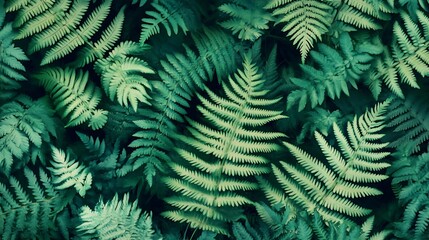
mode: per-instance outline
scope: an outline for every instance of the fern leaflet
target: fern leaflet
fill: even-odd
[[[145,43],[152,36],[160,32],[160,26],[164,27],[166,31],[168,36],[171,36],[174,32],[174,34],[178,34],[179,28],[185,33],[189,31],[188,27],[189,28],[193,27],[197,23],[196,14],[197,14],[192,8],[194,7],[189,4],[196,4],[194,3],[189,3],[186,1],[178,1],[180,2],[168,0],[164,1],[152,2],[151,4],[155,11],[147,11],[146,15],[151,16],[142,19],[142,30],[140,36],[140,43]]]

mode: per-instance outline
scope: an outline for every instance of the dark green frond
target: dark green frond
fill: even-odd
[[[42,143],[49,143],[51,140],[50,136],[56,137],[56,124],[53,119],[53,111],[46,99],[40,99],[34,102],[27,96],[21,95],[13,101],[5,104],[0,107],[0,163],[1,171],[8,175],[11,171],[13,163],[17,160],[21,161],[32,160],[35,162],[36,158],[45,159],[41,154]],[[18,164],[25,164],[24,161]]]
[[[158,73],[161,80],[153,83],[152,108],[145,110],[141,119],[134,122],[140,130],[136,132],[133,136],[137,138],[128,146],[136,148],[131,154],[131,158],[125,168],[119,171],[121,175],[134,171],[144,166],[144,176],[151,187],[152,183],[158,172],[164,172],[166,167],[162,166],[171,160],[167,152],[172,150],[174,146],[173,141],[176,136],[177,122],[184,122],[184,117],[189,107],[189,102],[198,90],[203,88],[204,82],[212,80],[215,74],[220,78],[224,77],[231,73],[236,64],[234,45],[233,39],[221,30],[205,29],[204,31],[192,36],[199,51],[199,55],[186,46],[184,54],[169,54],[161,63],[162,68]]]
[[[389,172],[392,177],[392,185],[396,191],[399,202],[404,210],[400,220],[395,223],[395,235],[400,238],[411,237],[414,239],[424,239],[429,233],[429,219],[428,215],[429,209],[429,186],[428,188],[429,178],[428,174],[429,168],[429,153],[426,152],[418,156],[408,156],[406,155],[395,160],[395,161],[389,169]]]
[[[46,90],[50,95],[53,100],[55,106],[55,110],[64,118],[68,120],[66,127],[75,126],[88,122],[88,126],[95,130],[103,127],[107,120],[107,111],[96,108],[101,99],[101,90],[91,82],[88,82],[88,73],[81,70],[77,70],[69,68],[48,68],[34,75],[34,76]]]
[[[232,31],[232,33],[238,35],[238,39],[246,40],[255,41],[263,34],[264,30],[268,29],[268,23],[274,20],[270,13],[269,13],[262,7],[265,5],[264,1],[253,0],[251,1],[234,1],[234,3],[226,3],[221,5],[218,9],[229,16],[227,20],[220,22],[221,26]]]
[[[427,104],[428,98],[425,96],[420,96],[414,91],[409,91],[404,100],[398,97],[395,98],[389,108],[387,116],[390,122],[386,125],[395,129],[388,135],[394,139],[390,144],[390,146],[399,149],[407,154],[411,154],[419,152],[421,150],[421,146],[429,139],[429,126],[427,122],[429,115],[429,109]]]
[[[185,0],[183,1],[175,1],[167,0],[165,1],[152,2],[151,4],[155,11],[147,11],[145,14],[149,16],[142,19],[142,30],[140,36],[140,43],[145,43],[152,36],[160,32],[160,28],[162,25],[169,37],[173,34],[178,34],[180,28],[185,34],[189,31],[189,28],[194,28],[198,21],[197,18],[197,12],[192,8],[196,7],[191,5],[196,3],[193,3]]]
[[[21,48],[15,46],[14,39],[16,35],[13,30],[11,23],[5,23],[5,13],[2,0],[0,3],[0,90],[1,92],[0,101],[10,98],[14,95],[13,91],[20,88],[19,82],[27,79],[23,74],[23,71],[25,71],[25,66],[20,62],[28,60]]]
[[[59,195],[54,189],[49,179],[42,169],[38,177],[29,169],[25,168],[23,174],[27,182],[17,180],[14,176],[9,178],[9,184],[0,183],[0,233],[2,239],[51,239],[51,235],[55,228],[54,220],[58,212],[62,210],[61,206],[63,206]]]
[[[332,99],[337,99],[341,97],[341,94],[349,95],[349,85],[357,90],[357,83],[370,68],[373,58],[373,54],[381,52],[382,46],[379,40],[373,43],[366,40],[362,41],[362,45],[358,44],[354,44],[349,34],[345,33],[340,35],[339,42],[340,50],[334,49],[324,44],[320,44],[318,50],[310,52],[311,57],[318,66],[317,68],[312,65],[302,64],[301,67],[304,75],[300,78],[295,77],[290,79],[295,88],[288,96],[287,110],[297,103],[298,111],[302,111],[308,104],[313,108],[321,104],[325,101],[325,95],[327,95]]]

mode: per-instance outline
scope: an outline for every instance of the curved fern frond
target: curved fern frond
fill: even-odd
[[[38,177],[29,169],[25,168],[23,174],[28,183],[23,186],[23,181],[18,180],[12,176],[9,179],[9,184],[0,183],[0,231],[2,239],[51,239],[51,235],[55,228],[54,220],[58,212],[60,212],[65,204],[61,203],[61,198],[52,185],[49,178],[44,171],[40,169],[40,173]]]
[[[131,42],[123,42],[116,47],[109,55],[107,58],[104,58],[97,61],[95,67],[96,71],[101,77],[101,82],[102,86],[110,100],[114,101],[115,98],[121,106],[129,107],[130,104],[134,111],[137,111],[138,102],[141,102],[150,105],[150,98],[148,92],[152,87],[145,75],[155,73],[144,60],[133,56],[145,49],[145,46]]]
[[[232,31],[232,33],[238,35],[239,39],[254,41],[258,39],[262,35],[264,30],[268,29],[268,23],[274,20],[270,13],[263,9],[264,3],[263,1],[252,0],[254,1],[233,1],[233,3],[226,3],[221,5],[218,9],[222,12],[228,15],[230,18],[224,21],[220,22],[221,26]]]
[[[89,121],[88,126],[95,130],[102,128],[107,120],[107,111],[96,108],[101,99],[101,90],[91,82],[88,82],[88,73],[81,70],[77,70],[69,68],[48,68],[34,75],[35,78],[39,80],[42,85],[50,95],[53,100],[55,106],[55,110],[61,114],[62,118],[67,118],[68,122],[65,127],[76,126],[88,121]]]
[[[81,46],[85,46],[81,51],[82,55],[79,64],[81,66],[102,57],[106,52],[112,48],[114,44],[119,38],[121,32],[124,19],[124,8],[120,9],[117,15],[109,26],[104,30],[100,30],[104,20],[108,17],[112,0],[106,0],[96,8],[83,20],[87,12],[90,8],[90,0],[80,0],[76,1],[64,0],[55,1],[49,0],[37,1],[39,0],[31,0],[18,8],[14,5],[11,9],[19,10],[15,22],[16,25],[20,27],[18,38],[24,38],[31,37],[31,41],[29,45],[29,52],[30,54],[41,50],[50,47],[45,53],[40,65],[45,65],[62,58],[68,55]],[[91,40],[96,34],[100,34],[99,39]]]
[[[47,168],[51,171],[53,178],[52,183],[57,190],[62,190],[74,187],[80,196],[84,197],[86,193],[91,187],[92,179],[92,175],[87,168],[75,160],[70,160],[70,154],[66,153],[62,150],[52,146],[52,159],[51,163],[52,167]]]
[[[272,166],[274,174],[284,192],[285,196],[297,206],[301,207],[310,213],[318,211],[324,220],[335,222],[343,222],[349,217],[360,217],[368,215],[371,211],[354,203],[352,199],[383,194],[379,190],[365,184],[380,182],[388,177],[378,172],[391,165],[382,161],[389,153],[384,150],[388,144],[378,142],[384,135],[379,132],[385,127],[384,119],[390,100],[386,100],[361,116],[356,118],[347,124],[347,138],[335,122],[333,126],[334,134],[338,144],[339,150],[330,145],[320,133],[315,132],[315,136],[319,146],[328,164],[326,164],[297,147],[289,143],[284,143],[291,153],[298,160],[298,167],[286,162],[281,162],[282,170],[273,164]]]
[[[11,171],[15,158],[22,162],[19,164],[25,164],[28,159],[36,160],[36,158],[45,159],[41,154],[42,143],[48,143],[51,141],[50,136],[56,137],[56,124],[53,119],[54,112],[46,99],[40,99],[34,102],[27,96],[21,95],[12,102],[6,103],[0,107],[0,170],[8,175]]]
[[[190,100],[198,90],[203,88],[204,82],[212,79],[215,74],[220,78],[227,76],[236,65],[234,42],[231,36],[220,30],[205,29],[204,31],[193,36],[199,55],[186,46],[184,54],[168,54],[165,59],[161,61],[162,70],[157,73],[162,81],[153,81],[152,108],[142,111],[143,116],[135,122],[139,129],[133,136],[137,138],[128,146],[136,148],[131,154],[129,161],[123,169],[119,170],[119,175],[123,175],[136,170],[144,166],[144,176],[151,187],[158,172],[164,172],[166,163],[170,161],[170,157],[167,153],[173,149],[173,140],[176,136],[177,122],[183,122]]]
[[[138,206],[137,200],[130,204],[128,194],[125,194],[122,200],[118,199],[117,193],[111,200],[106,203],[100,200],[92,211],[88,206],[83,206],[80,210],[79,217],[81,222],[77,229],[80,239],[98,239],[102,240],[125,239],[152,239],[154,232],[152,228],[152,220],[151,215],[142,212],[142,211]]]
[[[151,4],[155,11],[147,11],[145,14],[149,16],[142,19],[142,28],[140,36],[140,43],[145,43],[152,36],[160,32],[160,26],[164,27],[168,36],[171,36],[174,32],[174,34],[178,34],[180,28],[185,34],[190,30],[187,28],[194,28],[197,23],[196,16],[197,18],[197,13],[193,10],[191,4],[195,4],[195,2],[189,3],[186,1],[175,1],[167,0],[163,1],[152,2]]]
[[[308,54],[313,47],[315,42],[321,40],[323,34],[327,33],[330,25],[333,19],[333,7],[323,1],[311,0],[296,1],[290,0],[271,0],[266,6],[267,9],[273,9],[273,16],[278,17],[276,21],[277,24],[284,24],[282,31],[287,33],[287,36],[291,39],[293,44],[297,46],[301,54],[301,61],[304,62]]]
[[[209,99],[199,96],[202,103],[197,109],[211,125],[206,125],[189,119],[189,126],[190,137],[179,137],[191,150],[179,148],[177,152],[184,159],[184,163],[172,162],[168,163],[178,177],[166,177],[164,180],[168,187],[180,195],[168,197],[165,201],[176,208],[176,210],[166,211],[163,216],[177,222],[187,222],[192,227],[224,234],[228,234],[226,223],[234,220],[241,215],[239,207],[252,202],[243,195],[242,191],[256,190],[257,186],[252,180],[253,176],[269,172],[268,160],[259,154],[276,151],[279,146],[272,140],[285,136],[279,132],[259,131],[259,127],[270,122],[283,118],[281,111],[267,110],[272,104],[276,103],[281,99],[262,99],[267,90],[260,89],[264,82],[264,80],[256,65],[251,62],[251,57],[246,54],[243,64],[243,69],[234,74],[234,78],[229,77],[228,84],[221,85],[227,98],[221,97],[206,88]]]
[[[19,81],[23,81],[27,79],[22,72],[25,71],[25,66],[20,62],[28,60],[27,56],[24,53],[20,48],[15,46],[13,42],[15,35],[11,23],[4,23],[5,17],[5,12],[3,4],[3,1],[0,1],[0,90],[2,93],[0,97],[0,100],[4,100],[10,98],[14,95],[13,90],[20,88]]]

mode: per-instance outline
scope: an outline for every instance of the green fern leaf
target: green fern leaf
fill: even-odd
[[[10,8],[18,11],[15,23],[19,28],[19,39],[31,37],[31,41],[29,45],[29,54],[33,53],[49,47],[45,52],[40,65],[50,64],[54,61],[69,55],[78,48],[82,46],[76,65],[83,66],[97,59],[102,58],[107,51],[111,50],[115,42],[119,39],[124,19],[124,8],[121,8],[116,16],[106,29],[102,29],[103,25],[111,10],[112,0],[105,0],[96,8],[91,7],[89,0],[84,0],[74,1],[66,0],[52,1],[54,0],[44,1],[33,0],[23,4],[19,4]],[[89,9],[91,10],[88,16],[87,13]]]
[[[400,205],[404,210],[400,220],[394,224],[395,236],[403,238],[406,237],[411,237],[414,239],[422,239],[429,234],[429,220],[427,215],[429,207],[428,203],[429,199],[428,195],[429,191],[427,187],[429,179],[427,174],[429,167],[429,153],[427,152],[417,156],[409,156],[409,154],[398,152],[402,156],[397,158],[389,169],[389,173],[392,177],[392,187],[394,187],[396,195],[399,201]]]
[[[67,118],[68,120],[66,127],[79,125],[89,120],[88,126],[94,130],[102,128],[107,120],[107,111],[98,109],[96,108],[101,99],[101,90],[91,82],[88,83],[88,73],[80,70],[78,71],[68,68],[48,68],[34,75],[35,78],[39,80],[42,85],[50,95],[53,100],[57,110],[63,118]]]
[[[75,49],[80,46],[85,44],[99,29],[102,23],[107,16],[110,10],[110,5],[112,0],[106,0],[103,4],[96,8],[81,26],[74,32],[68,34],[62,39],[50,50],[46,54],[42,60],[40,65],[45,65],[65,56],[70,53]]]
[[[429,75],[429,67],[428,63],[429,55],[428,45],[429,33],[428,29],[429,23],[429,18],[422,12],[418,11],[417,14],[418,19],[415,23],[408,14],[404,12],[401,12],[401,16],[404,26],[403,28],[399,22],[395,22],[393,29],[394,40],[391,45],[391,51],[385,51],[381,59],[378,59],[377,65],[372,76],[372,80],[379,84],[378,82],[384,82],[393,93],[404,99],[404,95],[399,83],[404,83],[414,88],[421,88],[417,82],[418,77],[415,72],[424,77]],[[420,23],[421,29],[418,27]]]
[[[41,99],[34,102],[27,96],[21,95],[12,102],[4,104],[0,108],[0,166],[2,171],[8,175],[11,171],[12,165],[15,161],[14,159],[19,159],[24,165],[29,158],[25,155],[34,155],[34,157],[43,157],[37,155],[43,144],[51,141],[50,136],[56,136],[56,125],[52,118],[53,116],[53,111],[45,99]]]
[[[18,89],[20,86],[19,82],[27,79],[22,72],[25,71],[25,66],[20,62],[28,60],[28,59],[24,53],[20,48],[15,46],[13,41],[16,34],[13,31],[12,24],[8,23],[4,24],[5,17],[5,13],[3,5],[3,0],[0,3],[0,69],[0,90],[2,93],[0,100],[5,100],[11,98],[14,94],[14,90]]]
[[[239,192],[257,189],[257,184],[252,182],[250,177],[267,173],[267,160],[257,153],[274,152],[279,147],[271,141],[284,135],[276,132],[260,132],[255,129],[262,125],[283,118],[280,111],[264,110],[281,99],[260,99],[267,91],[260,88],[264,81],[256,65],[251,62],[251,57],[246,54],[243,65],[244,70],[239,70],[234,76],[229,78],[229,84],[222,85],[227,98],[222,98],[206,88],[209,99],[199,96],[203,104],[197,107],[206,120],[212,123],[212,126],[206,126],[195,121],[189,119],[189,131],[192,136],[179,138],[193,150],[177,149],[178,154],[186,161],[186,166],[179,163],[169,163],[170,167],[179,177],[168,177],[164,180],[168,187],[180,195],[164,199],[171,205],[179,209],[164,212],[163,216],[178,222],[188,222],[192,227],[224,234],[228,234],[225,223],[232,221],[241,215],[239,207],[251,202]],[[256,130],[256,135],[252,133]]]
[[[0,231],[2,239],[50,239],[50,235],[55,229],[54,219],[57,214],[64,206],[58,193],[54,190],[49,178],[43,170],[40,170],[40,181],[37,177],[30,169],[24,168],[24,175],[28,183],[23,186],[21,181],[19,181],[13,176],[9,178],[9,185],[0,182]]]
[[[189,31],[189,28],[193,27],[197,21],[196,19],[191,19],[197,14],[192,10],[192,6],[188,5],[187,1],[179,1],[181,2],[167,0],[167,1],[156,2],[150,3],[155,10],[156,11],[147,11],[145,14],[149,16],[142,19],[142,30],[140,36],[140,43],[145,43],[152,36],[160,32],[160,26],[164,27],[168,36],[171,36],[174,32],[174,34],[178,34],[179,28],[185,33]]]
[[[142,212],[142,210],[138,208],[138,204],[135,200],[131,205],[129,202],[129,197],[126,193],[121,201],[118,197],[117,193],[109,202],[105,203],[100,200],[93,211],[87,206],[83,206],[80,210],[79,217],[81,221],[80,225],[76,227],[81,239],[94,239],[94,238],[103,240],[124,239],[152,239],[154,232],[152,229],[152,222],[151,215]]]
[[[298,103],[298,111],[302,111],[309,103],[312,109],[321,104],[325,101],[325,95],[327,95],[332,99],[340,98],[342,93],[349,95],[349,85],[356,89],[358,80],[365,75],[370,68],[373,58],[373,53],[379,53],[382,48],[381,42],[368,42],[364,38],[365,47],[358,43],[354,45],[351,38],[347,33],[340,34],[339,43],[342,52],[320,43],[318,51],[312,51],[310,54],[315,63],[321,67],[315,68],[314,66],[304,64],[300,66],[305,76],[299,78],[295,77],[291,79],[292,84],[296,86],[294,90],[288,95],[287,110]]]
[[[133,136],[137,138],[129,146],[136,149],[131,153],[130,160],[122,169],[118,170],[118,174],[121,176],[144,167],[144,176],[150,187],[159,173],[166,172],[165,164],[171,161],[171,157],[167,153],[172,150],[177,131],[177,123],[184,122],[184,117],[189,107],[189,102],[196,92],[204,86],[204,82],[212,79],[215,74],[220,78],[227,76],[236,65],[234,42],[231,36],[218,29],[204,29],[203,32],[193,35],[194,42],[200,54],[198,54],[186,46],[184,54],[168,54],[164,60],[161,60],[162,69],[157,73],[162,81],[153,81],[152,108],[146,109],[141,113],[144,115],[134,122],[139,129]]]
[[[117,42],[120,37],[122,31],[122,27],[124,22],[125,16],[124,12],[125,8],[123,7],[116,16],[111,23],[102,34],[98,41],[92,44],[88,44],[84,46],[85,47],[78,52],[78,58],[75,63],[76,67],[82,67],[89,63],[101,58],[107,52],[113,48],[115,43]]]
[[[150,105],[148,91],[152,88],[147,78],[143,75],[155,73],[144,60],[133,56],[136,52],[140,52],[145,47],[133,42],[125,42],[120,44],[112,51],[108,57],[97,61],[95,67],[98,74],[101,75],[101,83],[107,95],[113,101],[115,98],[121,106],[129,107],[130,104],[134,111],[137,111],[138,102],[141,102]]]
[[[276,21],[277,24],[284,24],[282,31],[287,33],[287,36],[291,39],[293,44],[297,46],[301,54],[301,61],[304,62],[308,54],[313,47],[315,42],[321,40],[323,34],[327,33],[330,25],[333,19],[333,9],[330,5],[323,2],[324,1],[308,0],[303,1],[281,0],[272,0],[265,6],[269,9],[273,9],[273,16],[278,17]]]
[[[418,95],[417,91],[409,91],[405,99],[395,97],[390,107],[390,110],[387,116],[390,120],[387,126],[395,129],[389,135],[394,139],[389,146],[399,149],[408,155],[419,152],[423,143],[429,139],[429,127],[425,121],[428,117],[427,98]]]
[[[57,148],[52,146],[52,162],[51,160],[52,167],[47,168],[51,171],[53,178],[52,182],[56,190],[62,190],[74,187],[80,196],[84,197],[86,193],[91,187],[92,179],[92,175],[89,171],[89,169],[80,164],[75,160],[71,160],[69,154]]]
[[[271,14],[267,12],[263,8],[264,1],[234,1],[234,3],[226,3],[219,6],[219,10],[224,13],[230,16],[230,19],[220,22],[220,25],[225,28],[231,30],[233,34],[238,34],[239,39],[254,41],[258,39],[262,35],[264,30],[268,29],[268,23],[273,20]]]
[[[277,166],[273,165],[273,172],[286,195],[294,205],[302,207],[309,212],[318,211],[324,220],[335,222],[342,222],[346,220],[346,216],[355,217],[368,215],[370,211],[354,203],[351,199],[377,195],[382,194],[379,190],[369,186],[361,185],[365,183],[380,182],[388,177],[375,171],[387,168],[389,164],[381,162],[389,153],[383,151],[388,143],[377,143],[384,135],[378,132],[385,126],[383,117],[391,100],[387,100],[359,117],[355,117],[353,121],[347,124],[347,139],[335,122],[333,126],[335,136],[340,150],[334,149],[319,132],[315,132],[316,139],[328,165],[312,156],[301,149],[289,143],[284,143],[298,162],[299,166],[295,166],[289,163],[281,162],[282,167],[287,174],[283,173]],[[267,184],[261,186],[267,188]],[[266,191],[270,191],[269,187]]]

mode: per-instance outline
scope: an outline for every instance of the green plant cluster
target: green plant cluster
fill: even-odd
[[[223,239],[255,240],[318,239],[429,239],[429,82],[429,1],[421,0],[139,0],[0,0],[0,239],[163,239],[167,240],[188,239],[208,240]]]

